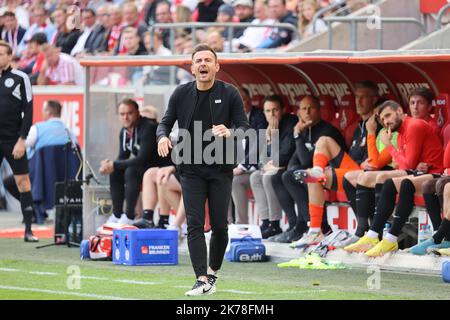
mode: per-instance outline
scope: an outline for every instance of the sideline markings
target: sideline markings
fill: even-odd
[[[81,276],[75,276],[81,279],[93,280],[106,281],[129,284],[148,285],[158,285],[164,282],[156,282],[144,281],[125,279],[112,279],[104,277],[88,276]],[[27,273],[35,275],[50,276],[56,276],[60,275],[65,276],[65,274],[60,274],[52,272],[27,271],[18,269],[0,268],[0,273],[1,271],[8,272],[20,272]],[[329,290],[323,289],[312,289],[310,290],[288,291],[272,291],[273,294],[286,294],[293,295],[303,293],[314,293],[325,292]],[[243,291],[232,289],[220,289],[221,292],[225,292],[230,293],[246,295],[261,295],[266,293],[264,292]],[[108,296],[97,295],[93,294],[86,294],[67,292],[67,294],[83,295],[86,297],[97,297],[103,299],[113,299]],[[191,289],[191,286],[176,285],[171,288],[180,289]],[[19,287],[0,286],[0,288],[15,290],[12,288],[21,288]],[[42,291],[35,291],[45,293],[47,292],[43,289],[39,289],[31,288],[30,291],[40,290]],[[50,290],[46,293],[55,293],[56,295],[60,291],[54,291]],[[24,291],[27,290],[26,288],[16,289]],[[115,299],[126,299],[119,297],[115,297]]]
[[[6,286],[0,285],[0,289],[6,290],[23,291],[30,292],[45,293],[59,295],[65,295],[83,297],[90,298],[94,298],[110,300],[136,300],[134,299],[126,298],[114,296],[103,295],[84,293],[73,292],[65,291],[53,290],[33,288],[28,288],[12,286]]]
[[[104,277],[88,276],[78,275],[80,276],[71,276],[76,278],[90,280],[107,281],[121,283],[129,284],[144,285],[157,285],[162,284],[162,282],[150,281],[145,281],[129,279],[113,279]],[[28,271],[19,269],[5,268],[0,268],[0,272],[19,272],[26,273],[34,275],[43,276],[67,276],[64,274],[54,272],[34,271]]]

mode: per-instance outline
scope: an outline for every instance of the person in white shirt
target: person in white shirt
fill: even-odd
[[[162,66],[144,66],[143,71],[142,84],[169,84],[170,80],[170,67]],[[144,43],[149,53],[160,56],[168,56],[172,55],[171,51],[163,45],[163,36],[161,32],[155,31],[154,33],[153,42],[151,42],[151,36],[150,31],[144,35]]]
[[[80,86],[84,84],[84,70],[76,59],[67,54],[61,52],[60,49],[48,44],[43,44],[40,51],[45,54],[45,59],[41,68],[37,81],[37,85],[78,85]]]
[[[266,27],[268,28],[260,27],[256,28],[248,27],[240,38],[233,40],[233,47],[240,51],[252,51],[261,43],[266,39],[269,38],[272,30],[272,28]],[[272,24],[276,22],[276,19],[269,18],[268,13],[268,6],[264,0],[256,0],[254,6],[254,12],[255,18],[251,23],[256,25],[260,24]]]
[[[70,54],[72,56],[76,56],[85,52],[86,43],[91,36],[93,30],[96,24],[96,16],[95,12],[91,9],[84,9],[81,16],[82,20],[83,30],[82,34],[79,37],[77,42],[73,48]]]

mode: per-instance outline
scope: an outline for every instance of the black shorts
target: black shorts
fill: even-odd
[[[16,143],[14,142],[0,142],[0,163],[2,162],[3,158],[7,158],[6,159],[10,165],[14,175],[19,175],[28,174],[29,172],[28,161],[26,153],[26,151],[23,157],[19,159],[14,159],[12,152]]]

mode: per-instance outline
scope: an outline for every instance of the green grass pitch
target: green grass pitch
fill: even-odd
[[[0,239],[0,299],[158,299],[187,299],[184,294],[194,283],[193,271],[188,256],[180,255],[178,266],[116,266],[112,262],[84,261],[79,260],[79,249],[59,246],[36,250],[34,244],[27,244],[18,239]],[[450,299],[450,285],[445,283],[437,276],[426,276],[381,272],[380,289],[368,290],[367,282],[369,275],[365,269],[350,268],[343,270],[302,270],[295,268],[278,269],[275,262],[257,263],[229,263],[225,261],[221,270],[216,295],[188,299],[236,300],[243,299],[274,299],[279,300],[322,299]],[[39,244],[51,243],[49,239]],[[78,278],[74,270],[80,272]]]

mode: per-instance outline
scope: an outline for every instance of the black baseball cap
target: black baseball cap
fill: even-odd
[[[42,32],[38,32],[33,35],[30,40],[26,41],[26,43],[32,42],[36,42],[37,44],[41,45],[45,43],[47,43],[47,38],[46,34]]]

